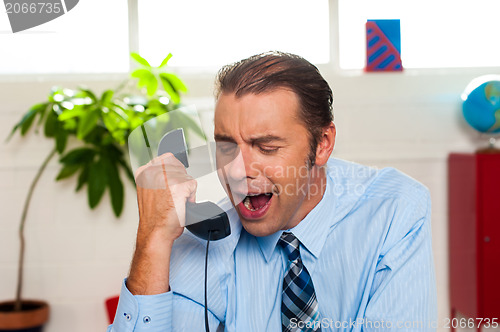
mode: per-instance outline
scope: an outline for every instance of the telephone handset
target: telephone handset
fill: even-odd
[[[192,233],[202,239],[213,241],[222,239],[226,237],[231,233],[229,220],[226,212],[214,203],[209,201],[205,202],[197,203],[186,202],[186,228]],[[180,128],[169,132],[162,137],[158,146],[158,156],[170,152],[187,168],[189,167],[187,152],[187,148],[183,130],[184,129]]]

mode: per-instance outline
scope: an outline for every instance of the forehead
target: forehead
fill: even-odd
[[[297,96],[294,92],[284,89],[280,89],[270,92],[255,94],[251,93],[241,96],[237,96],[232,93],[222,93],[219,97],[216,104],[214,121],[216,133],[227,132],[237,130],[246,135],[278,132],[285,129],[293,130],[297,125],[302,126],[302,123],[299,118],[299,101]]]

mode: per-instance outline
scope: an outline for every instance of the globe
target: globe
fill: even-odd
[[[469,83],[462,95],[463,102],[462,107],[463,115],[467,123],[473,128],[481,133],[490,134],[496,134],[500,133],[500,76],[492,75],[477,77]]]

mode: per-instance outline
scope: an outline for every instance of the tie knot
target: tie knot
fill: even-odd
[[[293,261],[300,257],[299,248],[299,240],[290,232],[283,232],[278,242],[280,246],[281,246],[288,257],[289,261]]]

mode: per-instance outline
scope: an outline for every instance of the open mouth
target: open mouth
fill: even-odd
[[[248,220],[255,220],[263,218],[265,216],[271,205],[273,200],[273,193],[263,193],[261,194],[248,194],[238,205],[238,209],[242,217]]]
[[[263,193],[265,194],[247,195],[243,201],[244,206],[250,211],[254,212],[259,210],[266,206],[267,204],[270,200],[273,194],[271,193]]]

